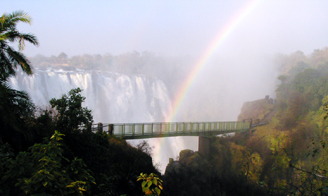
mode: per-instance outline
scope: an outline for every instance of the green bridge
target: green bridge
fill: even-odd
[[[233,121],[229,122],[168,122],[146,123],[123,123],[113,124],[105,123],[107,124],[100,123],[93,125],[92,130],[95,131],[107,131],[111,134],[124,139],[140,139],[162,137],[188,136],[201,136],[208,137],[221,134],[235,132],[241,132],[249,130],[251,126],[251,122],[242,122]]]

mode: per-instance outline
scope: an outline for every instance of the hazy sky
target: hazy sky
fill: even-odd
[[[50,55],[57,55],[63,51],[70,56],[88,53],[92,54],[103,53],[119,54],[135,50],[141,52],[145,50],[166,55],[197,55],[201,54],[230,21],[247,5],[252,1],[233,0],[201,1],[184,0],[168,1],[128,1],[122,0],[112,1],[98,0],[94,1],[72,0],[41,1],[3,0],[1,4],[1,11],[8,13],[17,10],[22,10],[28,13],[33,19],[32,27],[25,24],[17,26],[21,32],[32,32],[38,37],[40,44],[39,48],[27,46],[25,53],[29,56],[33,56],[37,54]],[[259,1],[256,6],[233,30],[217,49],[217,55],[224,54],[233,54],[246,52],[271,54],[279,52],[288,54],[297,50],[301,50],[307,54],[311,53],[315,49],[319,49],[328,46],[328,1],[302,1],[277,0],[273,1]]]

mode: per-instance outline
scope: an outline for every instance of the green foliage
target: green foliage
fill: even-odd
[[[322,101],[324,106],[323,109],[325,110],[326,114],[324,117],[325,121],[327,119],[328,115],[328,96],[326,96]]]
[[[13,146],[16,153],[20,150],[22,150],[24,144],[29,141],[32,135],[30,131],[26,130],[26,126],[25,121],[30,118],[33,114],[34,106],[26,93],[22,91],[18,91],[10,88],[6,82],[0,80],[0,122],[1,126],[0,133],[0,140],[5,143],[9,143],[12,147]]]
[[[146,195],[154,196],[158,196],[161,194],[161,190],[163,190],[162,184],[163,182],[157,175],[152,173],[148,175],[142,173],[138,176],[137,181],[142,181],[141,186],[142,186],[142,190],[145,194]]]
[[[284,75],[281,75],[276,78],[280,81],[281,81],[282,85],[283,84],[288,80],[288,76]]]
[[[1,173],[5,176],[0,183],[0,187],[5,187],[2,192],[6,195],[19,195],[28,192],[28,194],[41,193],[47,193],[56,195],[61,193],[55,191],[60,189],[63,194],[84,194],[101,195],[110,193],[112,195],[140,195],[141,189],[136,181],[137,177],[141,172],[158,173],[152,163],[152,159],[149,154],[149,146],[145,144],[139,149],[131,147],[126,141],[116,139],[105,133],[94,133],[86,131],[76,131],[79,130],[85,130],[85,123],[91,123],[92,117],[89,110],[82,108],[81,103],[86,99],[79,94],[81,89],[73,89],[69,95],[65,95],[60,99],[54,99],[51,101],[56,111],[44,111],[40,113],[38,117],[32,117],[24,121],[26,123],[25,127],[34,134],[33,138],[36,142],[41,136],[47,136],[51,130],[57,128],[61,131],[66,132],[65,140],[61,141],[62,135],[56,132],[48,144],[34,144],[28,152],[21,152],[14,158],[10,159],[5,152],[1,164]]]
[[[47,144],[35,144],[34,146],[30,147],[28,152],[20,152],[15,159],[7,159],[5,165],[6,166],[4,174],[1,180],[2,187],[2,192],[8,195],[26,195],[24,194],[33,195],[83,195],[83,193],[89,193],[91,184],[96,183],[82,159],[75,158],[70,162],[67,158],[63,156],[62,142],[62,138],[64,135],[56,131]]]
[[[30,63],[23,53],[19,52],[24,49],[25,45],[25,41],[26,41],[34,45],[38,45],[38,42],[35,36],[31,34],[20,33],[16,28],[18,22],[21,22],[31,24],[31,20],[30,16],[22,11],[16,11],[10,14],[4,13],[0,18],[0,65],[1,63],[0,70],[0,80],[6,80],[10,76],[15,75],[15,69],[19,66],[24,72],[28,74],[32,74],[31,66]],[[11,45],[13,43],[17,41],[18,42],[19,51],[16,51]]]
[[[54,98],[50,100],[51,107],[55,109],[54,115],[55,119],[55,127],[64,133],[68,133],[79,130],[82,128],[87,129],[88,125],[92,124],[93,120],[92,119],[91,110],[82,107],[82,103],[83,103],[86,97],[81,96],[80,92],[83,91],[79,88],[71,90],[68,95],[64,94],[60,99],[54,99]]]
[[[83,159],[90,170],[92,170],[97,183],[97,185],[92,185],[92,194],[103,194],[107,192],[113,195],[120,195],[124,194],[131,195],[140,195],[141,189],[136,181],[137,177],[141,172],[154,173],[159,174],[159,172],[154,168],[151,156],[145,152],[150,150],[145,148],[139,149],[135,148],[129,145],[125,140],[117,139],[105,133],[93,133],[89,132],[81,133],[77,133],[68,134],[65,138],[65,142],[67,147],[66,156],[69,157],[77,156]]]

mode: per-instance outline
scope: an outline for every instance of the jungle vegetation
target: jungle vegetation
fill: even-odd
[[[142,172],[154,175],[160,175],[153,165],[148,145],[144,143],[136,148],[129,145],[126,141],[101,132],[96,133],[91,131],[90,126],[93,120],[90,110],[82,107],[82,102],[86,99],[80,95],[81,89],[73,89],[67,94],[58,99],[52,99],[49,103],[49,109],[39,109],[35,107],[25,92],[12,89],[8,84],[8,78],[15,75],[18,67],[28,75],[33,74],[31,63],[22,52],[24,48],[24,41],[37,45],[37,40],[34,35],[21,33],[16,29],[17,23],[22,22],[30,24],[31,20],[29,15],[21,11],[17,11],[10,14],[3,14],[0,18],[0,120],[1,127],[0,132],[0,195],[7,195],[139,195],[143,195],[141,182],[137,181],[138,177]],[[18,51],[11,46],[18,42]]]

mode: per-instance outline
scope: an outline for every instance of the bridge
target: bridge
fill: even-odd
[[[92,126],[92,131],[103,132],[106,127],[109,134],[125,139],[142,139],[162,137],[189,136],[199,136],[198,152],[203,156],[208,157],[210,153],[211,136],[227,133],[237,132],[241,132],[246,131],[253,127],[252,122],[242,122],[233,121],[229,122],[168,122],[146,123],[134,123],[108,124],[99,123]]]
[[[231,122],[167,122],[145,123],[133,123],[105,124],[101,123],[95,124],[92,128],[93,131],[100,131],[98,132],[106,131],[104,128],[107,127],[107,132],[117,137],[125,139],[141,139],[161,137],[189,136],[207,136],[207,137],[226,133],[237,132],[242,132],[250,129],[252,123],[246,122],[229,121]]]

